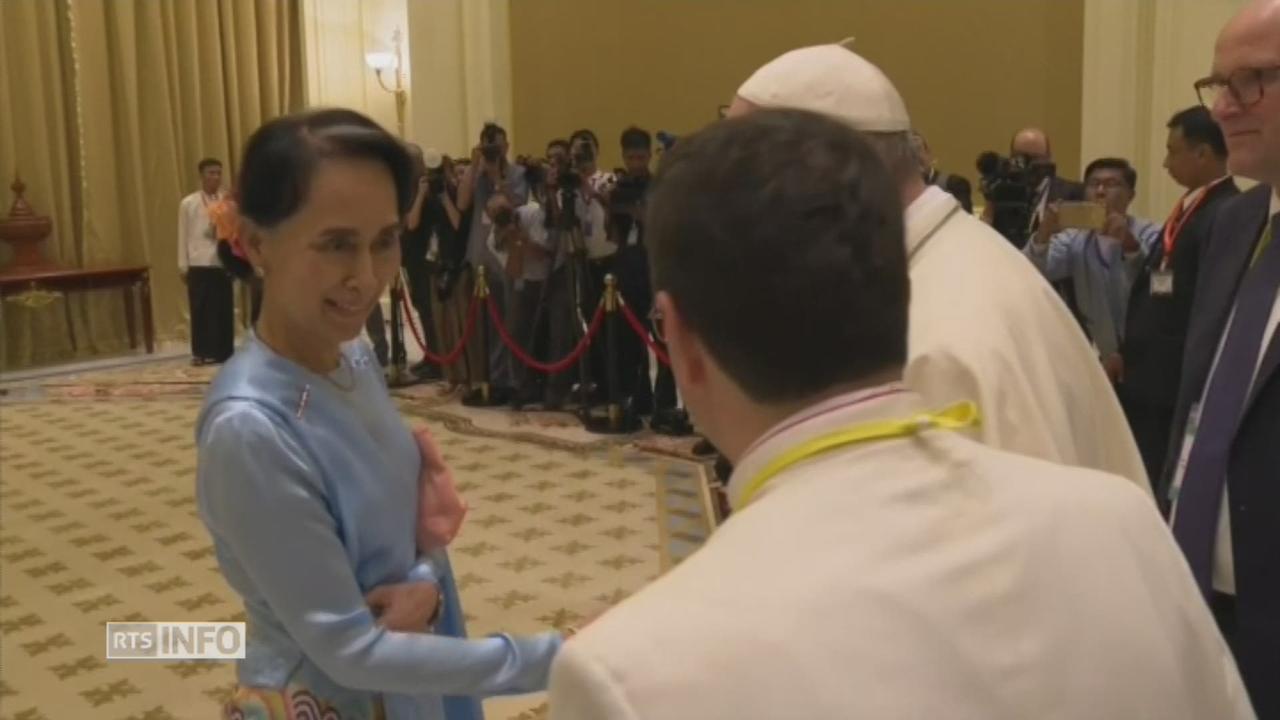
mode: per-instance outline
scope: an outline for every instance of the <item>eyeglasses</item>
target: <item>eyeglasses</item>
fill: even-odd
[[[1110,190],[1122,188],[1127,186],[1126,181],[1112,178],[1105,178],[1103,179],[1094,179],[1087,182],[1085,187],[1089,190],[1101,189]]]
[[[1276,81],[1280,74],[1280,65],[1267,68],[1250,68],[1238,70],[1226,78],[1213,76],[1201,79],[1193,83],[1198,97],[1204,107],[1211,109],[1220,98],[1224,91],[1228,91],[1236,103],[1243,108],[1251,107],[1261,101],[1266,86]]]

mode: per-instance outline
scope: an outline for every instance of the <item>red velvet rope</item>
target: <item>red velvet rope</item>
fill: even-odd
[[[459,359],[474,333],[477,319],[478,300],[473,296],[467,310],[466,325],[463,336],[455,347],[448,353],[442,356],[433,354],[428,350],[414,321],[410,309],[407,293],[402,293],[401,298],[404,305],[405,316],[413,335],[423,354],[424,359],[436,365],[451,365]]]
[[[566,358],[554,363],[543,363],[529,355],[512,337],[503,323],[494,298],[491,294],[488,298],[488,308],[491,319],[495,326],[502,341],[511,351],[513,355],[528,367],[549,374],[562,372],[572,367],[586,351],[592,340],[603,326],[604,314],[603,304],[598,305],[588,330],[573,351]]]
[[[669,358],[663,348],[652,339],[648,329],[636,316],[626,303],[620,301],[620,306],[624,316],[631,327],[640,337],[663,365],[670,367],[671,363]]]
[[[401,297],[404,315],[406,321],[409,326],[413,336],[419,347],[425,355],[428,351],[425,341],[414,320],[407,294],[402,292]]]

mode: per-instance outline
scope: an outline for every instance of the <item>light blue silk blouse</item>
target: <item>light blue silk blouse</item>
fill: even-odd
[[[251,336],[214,380],[197,424],[197,501],[226,581],[243,598],[247,617],[247,656],[237,667],[240,686],[278,689],[302,687],[334,706],[345,720],[363,717],[381,698],[389,720],[461,720],[481,717],[478,697],[543,690],[560,640],[558,633],[466,639],[463,615],[446,552],[419,555],[415,546],[420,458],[416,444],[389,397],[379,367],[367,345],[358,341],[344,346],[342,366],[329,377],[317,375],[276,354]],[[441,585],[443,610],[432,633],[394,632],[378,627],[363,597],[376,586],[427,579]]]

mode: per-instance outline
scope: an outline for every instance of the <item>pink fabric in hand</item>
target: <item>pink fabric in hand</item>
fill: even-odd
[[[418,549],[423,552],[445,547],[456,537],[468,509],[466,502],[458,494],[452,472],[445,462],[439,448],[428,430],[424,427],[416,429],[413,433],[421,455],[422,463],[419,481],[419,496],[417,534]]]

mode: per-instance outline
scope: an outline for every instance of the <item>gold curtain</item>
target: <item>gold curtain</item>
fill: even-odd
[[[39,137],[0,133],[0,173],[20,165],[25,176],[43,167],[40,184],[29,178],[28,199],[40,212],[54,216],[57,237],[55,259],[68,266],[149,265],[158,338],[186,337],[186,292],[177,273],[177,206],[182,197],[198,188],[197,162],[206,156],[221,159],[232,178],[240,146],[263,120],[303,107],[303,74],[298,0],[3,0],[0,9],[0,105],[14,108],[25,124],[42,130]],[[22,313],[5,308],[6,368],[69,358],[61,310],[50,306]],[[119,293],[93,293],[71,306],[83,355],[117,352],[128,344]]]
[[[9,187],[18,173],[27,186],[25,196],[39,214],[51,217],[54,228],[44,247],[49,258],[69,266],[79,265],[76,219],[81,213],[77,169],[79,162],[75,116],[68,8],[66,1],[4,0],[0,2],[0,216],[7,216],[12,199]],[[3,351],[0,355],[0,367],[46,362],[70,355],[71,347],[67,336],[65,299],[36,309],[12,302],[0,303]],[[8,261],[9,247],[0,242],[0,263]]]

